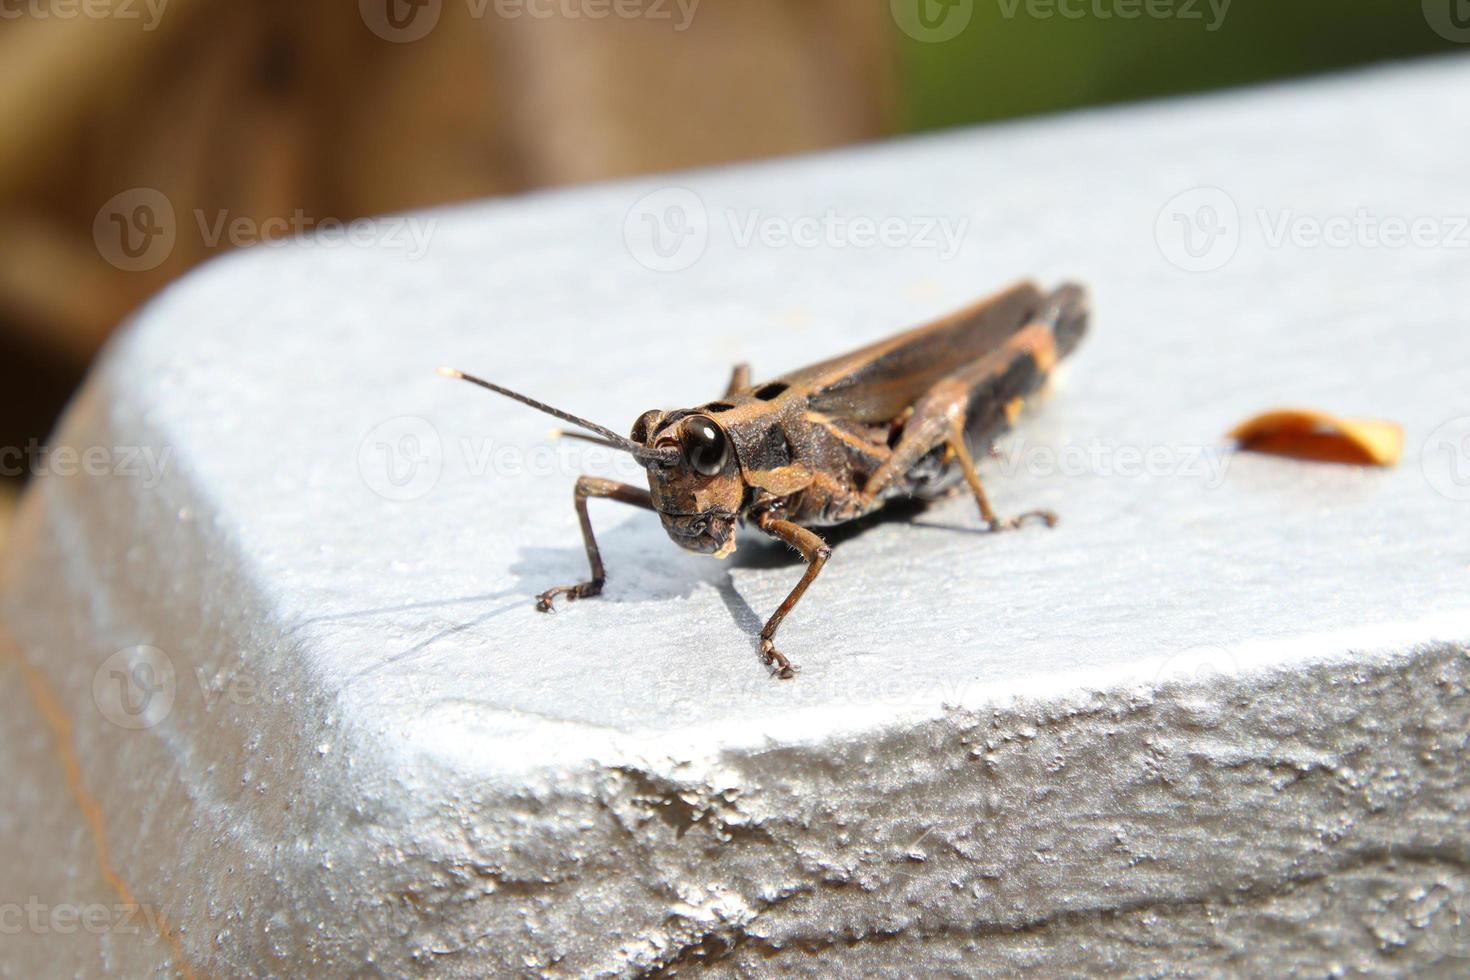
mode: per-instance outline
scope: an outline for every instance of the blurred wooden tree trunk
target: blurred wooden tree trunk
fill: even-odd
[[[8,22],[0,42],[0,135],[7,150],[0,162],[0,326],[25,336],[23,346],[81,366],[125,313],[170,280],[229,243],[211,241],[207,230],[221,215],[258,224],[273,216],[347,220],[363,215],[570,182],[807,150],[870,138],[889,132],[895,119],[893,27],[885,5],[835,0],[701,0],[642,0],[638,16],[589,18],[585,11],[612,7],[608,0],[434,0],[440,20],[421,40],[392,44],[368,27],[372,6],[411,0],[170,0],[152,31],[135,21],[80,18]],[[174,208],[178,240],[158,268],[130,272],[116,267],[94,239],[93,224],[109,198],[133,188],[157,189]],[[531,16],[530,10],[582,11],[585,16]]]

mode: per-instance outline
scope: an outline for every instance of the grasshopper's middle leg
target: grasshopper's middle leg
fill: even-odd
[[[774,646],[774,635],[785,617],[797,603],[821,571],[831,553],[830,547],[814,532],[788,521],[773,518],[765,512],[756,521],[761,530],[796,548],[807,562],[808,566],[803,576],[770,618],[761,632],[761,653],[764,664],[775,667],[775,675],[783,679],[795,677],[795,666]]]
[[[590,497],[608,498],[652,510],[653,504],[649,490],[594,477],[582,476],[577,481],[574,494],[575,505],[582,531],[591,573],[590,580],[576,585],[553,588],[541,594],[537,600],[537,609],[544,612],[553,611],[553,601],[559,595],[565,595],[569,601],[599,595],[607,577],[591,525],[586,501]]]
[[[1034,511],[1007,518],[997,517],[990,504],[965,441],[965,407],[969,398],[969,387],[962,375],[941,381],[918,401],[905,425],[902,437],[890,456],[868,480],[863,489],[864,495],[872,499],[906,473],[927,454],[938,446],[948,446],[980,508],[982,519],[993,532],[1018,528],[1026,519],[1034,517],[1053,527],[1057,522],[1057,516],[1049,511]]]

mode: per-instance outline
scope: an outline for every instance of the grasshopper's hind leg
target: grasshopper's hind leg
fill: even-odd
[[[956,424],[948,441],[949,447],[980,508],[982,519],[992,531],[1010,530],[1018,528],[1028,519],[1034,518],[1044,523],[1048,527],[1055,527],[1058,522],[1057,514],[1048,510],[1036,510],[1005,518],[998,517],[993,510],[980,480],[973,460],[965,443],[963,427]]]
[[[971,376],[994,369],[982,361],[976,367],[942,380],[918,400],[889,459],[869,478],[863,489],[864,496],[873,499],[906,474],[927,454],[939,447],[947,447],[958,465],[978,504],[982,519],[993,532],[1019,528],[1027,519],[1034,518],[1051,527],[1059,520],[1053,512],[1040,510],[1004,518],[997,516],[990,504],[965,441],[965,413],[974,380]]]
[[[591,525],[587,507],[588,497],[608,498],[652,510],[653,506],[651,496],[648,490],[595,477],[583,476],[577,480],[574,494],[575,506],[582,531],[591,574],[590,580],[575,585],[553,588],[538,596],[537,609],[544,612],[553,612],[555,597],[565,595],[568,601],[595,596],[601,593],[606,577],[604,567]]]

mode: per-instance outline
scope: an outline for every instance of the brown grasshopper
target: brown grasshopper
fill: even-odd
[[[996,517],[982,486],[966,439],[987,447],[1015,421],[1027,397],[1041,388],[1059,358],[1072,351],[1086,330],[1088,314],[1084,290],[1067,284],[1049,294],[1023,283],[942,319],[761,384],[752,384],[748,364],[737,365],[723,398],[694,408],[643,413],[627,439],[604,427],[447,367],[439,373],[475,383],[594,433],[566,434],[631,453],[648,470],[649,490],[585,475],[577,480],[574,499],[590,566],[589,581],[548,590],[537,598],[537,609],[551,611],[557,595],[572,600],[599,595],[607,577],[588,515],[588,498],[609,498],[657,512],[669,537],[688,550],[724,558],[736,548],[736,524],[747,522],[798,550],[807,562],[805,573],[760,632],[761,660],[782,678],[794,677],[793,663],[774,646],[775,633],[830,558],[830,546],[810,528],[837,525],[871,513],[898,497],[935,497],[964,479],[978,503],[982,519],[994,532],[1019,527],[1028,516],[1055,526],[1056,515],[1041,510],[1010,518]]]

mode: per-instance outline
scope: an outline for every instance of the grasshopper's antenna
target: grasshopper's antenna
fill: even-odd
[[[597,438],[590,437],[575,433],[566,434],[596,442],[630,453],[641,462],[669,465],[677,461],[679,452],[673,448],[656,450],[641,445],[605,427],[558,409],[519,393],[452,368],[440,367],[437,371],[441,376],[463,380],[502,395],[557,418],[595,433]]]
[[[619,450],[626,448],[621,445],[600,437],[584,433],[556,428],[552,428],[547,435],[553,438],[563,438],[572,439]]]

